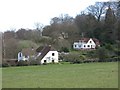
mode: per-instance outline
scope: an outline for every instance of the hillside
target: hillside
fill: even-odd
[[[95,38],[99,40],[101,45],[100,52],[102,49],[105,55],[102,56],[107,56],[108,58],[117,57],[120,55],[120,50],[119,52],[120,46],[120,39],[118,35],[119,35],[120,29],[120,23],[119,8],[118,3],[108,3],[106,4],[102,2],[96,2],[95,5],[89,6],[87,9],[88,13],[81,13],[75,16],[77,17],[74,18],[72,17],[67,14],[57,17],[53,17],[50,22],[51,22],[50,25],[44,26],[43,28],[29,29],[25,29],[23,28],[19,29],[16,31],[11,30],[4,32],[4,37],[5,45],[4,50],[5,48],[5,53],[4,58],[16,58],[17,56],[18,51],[19,51],[24,48],[35,46],[35,47],[39,46],[52,45],[56,50],[60,51],[64,51],[63,48],[65,48],[69,51],[74,51],[72,46],[74,42],[79,40],[82,38]],[[100,7],[98,8],[102,10],[100,11],[105,13],[104,14],[97,11],[96,12],[99,17],[96,17],[95,13],[94,15],[95,9],[95,7]],[[101,52],[97,53],[100,54]],[[104,8],[101,7],[103,6]],[[41,27],[43,26],[38,26]]]

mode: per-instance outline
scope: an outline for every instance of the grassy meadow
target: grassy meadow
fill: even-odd
[[[116,62],[108,62],[104,63],[92,63],[74,64],[57,64],[51,65],[53,64],[48,65],[32,66],[14,67],[3,68],[2,71],[3,72],[2,85],[3,88],[117,88],[118,86],[118,63]]]

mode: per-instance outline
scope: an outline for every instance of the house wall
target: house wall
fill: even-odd
[[[73,48],[76,49],[92,49],[90,48],[94,49],[96,46],[95,42],[90,38],[90,39],[87,43],[83,42],[76,42],[73,44]],[[75,46],[76,46],[76,47],[75,48]]]
[[[79,49],[80,47],[79,46],[79,42],[75,42],[73,45],[74,50],[75,49]]]
[[[52,63],[54,59],[54,63],[58,63],[58,52],[56,51],[49,51],[41,61],[41,64],[45,63],[46,60],[46,63]],[[54,52],[54,56],[53,54]]]
[[[96,46],[95,42],[91,39],[85,44],[83,44],[81,48],[85,49],[89,49],[93,48],[93,50]]]

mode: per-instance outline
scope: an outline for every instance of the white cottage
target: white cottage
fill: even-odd
[[[58,51],[54,50],[51,46],[50,44],[49,46],[45,46],[39,53],[37,56],[37,60],[39,60],[41,64],[46,63],[58,63]]]
[[[41,64],[46,63],[58,63],[58,51],[57,51],[51,47],[51,45],[48,46],[40,47],[36,49],[31,48],[33,49],[30,48],[24,49],[20,52],[18,54],[18,61],[23,60],[23,61],[28,60],[30,59],[28,58],[33,58],[40,61]]]
[[[81,38],[78,42],[74,42],[73,47],[75,49],[94,49],[98,46],[100,46],[99,40],[98,40],[94,38]]]

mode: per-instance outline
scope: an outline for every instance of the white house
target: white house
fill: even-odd
[[[32,57],[37,60],[39,60],[39,61],[41,64],[46,63],[58,63],[58,51],[54,50],[51,46],[50,44],[49,46],[41,47],[43,48],[40,47],[35,50],[31,49],[25,49],[18,53],[18,61],[23,60],[23,61],[28,60],[29,60],[30,57]]]
[[[100,46],[99,40],[98,40],[94,38],[81,38],[78,42],[74,42],[73,47],[75,49],[94,49],[98,46]]]
[[[56,51],[49,51],[44,57],[41,61],[41,64],[46,63],[58,63],[58,52]]]
[[[46,63],[58,63],[58,51],[57,51],[52,48],[51,48],[50,44],[49,46],[45,46],[41,51],[41,53],[40,51],[37,57],[37,60],[39,60],[41,64]]]

